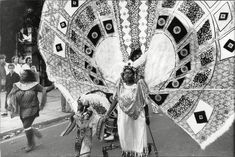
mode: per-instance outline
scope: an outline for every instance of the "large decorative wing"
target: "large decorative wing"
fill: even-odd
[[[76,0],[49,0],[44,3],[42,13],[38,41],[39,48],[42,55],[46,62],[49,79],[53,80],[57,86],[66,97],[67,101],[71,104],[74,110],[76,110],[76,101],[82,93],[86,93],[93,90],[101,90],[109,93],[113,91],[116,82],[120,75],[123,65],[122,53],[120,47],[117,23],[115,16],[115,12],[112,1],[97,0],[97,1],[90,0],[86,1]]]
[[[235,49],[234,5],[234,1],[198,1],[188,0],[184,1],[168,0],[161,1],[153,0],[59,0],[46,0],[43,8],[38,40],[40,51],[46,62],[48,75],[50,79],[54,81],[76,111],[76,101],[81,94],[94,90],[100,90],[109,93],[113,92],[115,83],[119,77],[124,63],[128,62],[128,59],[134,55],[142,56],[132,64],[138,65],[140,70],[144,75],[151,92],[150,97],[155,103],[153,109],[157,106],[179,126],[187,132],[203,149],[227,130],[234,120],[234,97],[235,93],[234,72]],[[140,51],[133,50],[141,50],[141,54],[133,54]]]
[[[226,131],[232,124],[234,120],[235,80],[234,81],[235,53],[235,43],[234,36],[235,32],[234,21],[234,2],[224,1],[182,1],[167,0],[158,3],[155,7],[155,14],[153,22],[154,31],[148,40],[150,41],[147,50],[145,69],[145,79],[151,91],[150,97],[163,111],[169,117],[179,126],[187,132],[203,149]]]

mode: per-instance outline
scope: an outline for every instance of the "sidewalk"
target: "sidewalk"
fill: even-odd
[[[65,113],[61,111],[61,93],[58,91],[60,90],[55,89],[47,94],[47,103],[45,107],[41,112],[40,110],[40,116],[36,118],[33,124],[36,127],[40,127],[40,126],[49,124],[54,122],[59,121],[66,118],[71,114],[69,113]],[[9,136],[7,137],[14,136],[15,134],[19,134],[23,129],[21,121],[19,117],[10,118],[9,113],[8,116],[1,116],[0,123],[0,139],[1,139],[5,136]],[[5,112],[4,106],[5,96],[5,92],[4,95],[1,91],[1,114],[4,110]],[[40,101],[41,94],[40,92],[38,96],[39,98]]]

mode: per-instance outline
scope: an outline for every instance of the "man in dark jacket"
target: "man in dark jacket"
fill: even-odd
[[[17,82],[19,82],[20,78],[19,74],[18,74],[14,71],[15,67],[15,65],[11,63],[9,63],[8,66],[9,72],[6,77],[6,86],[5,84],[6,93],[5,106],[6,112],[8,107],[7,101],[7,97],[13,87],[13,84]],[[6,115],[7,115],[7,113],[3,114]]]

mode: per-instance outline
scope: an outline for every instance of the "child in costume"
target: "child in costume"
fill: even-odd
[[[103,140],[104,132],[104,127],[103,116],[107,111],[110,104],[109,103],[107,99],[97,94],[89,94],[81,96],[77,101],[78,107],[78,108],[77,112],[72,115],[70,119],[70,123],[66,129],[62,134],[62,136],[68,135],[74,128],[75,127],[77,127],[77,134],[75,142],[75,147],[76,157],[90,157],[91,153],[92,143],[92,136],[96,135],[97,136],[99,140]]]

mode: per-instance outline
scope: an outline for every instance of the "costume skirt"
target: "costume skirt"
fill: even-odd
[[[145,115],[144,110],[142,111],[141,112],[138,118],[139,119],[134,120],[125,113],[122,110],[118,105],[118,130],[119,138],[122,150],[122,156],[129,155],[135,157],[139,156],[137,157],[147,156],[148,153],[147,148],[147,132],[145,119]]]

